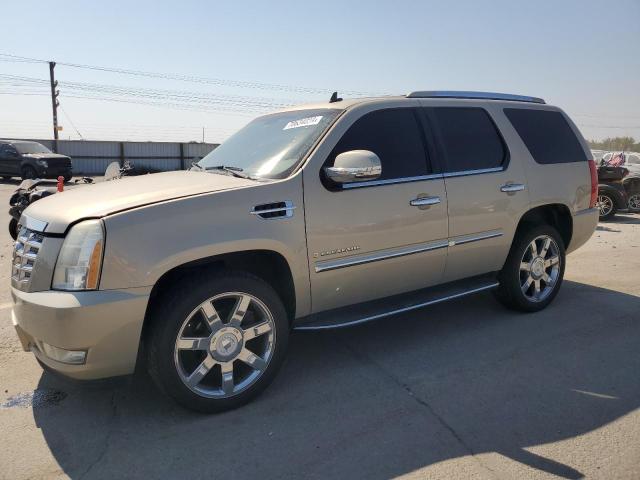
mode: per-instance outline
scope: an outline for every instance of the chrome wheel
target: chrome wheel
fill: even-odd
[[[613,201],[609,196],[603,195],[598,195],[597,200],[597,205],[599,209],[599,216],[604,217],[610,214],[614,208]]]
[[[628,200],[628,208],[635,211],[640,210],[640,193],[636,193],[632,195],[631,195]]]
[[[546,299],[552,292],[558,280],[561,264],[560,250],[557,244],[553,238],[547,235],[542,235],[535,238],[526,248],[520,263],[520,281],[521,291],[528,300],[535,302],[540,302]]]
[[[226,398],[234,396],[245,390],[259,379],[266,369],[274,353],[276,329],[273,316],[265,304],[255,297],[246,293],[236,292],[227,292],[210,298],[202,303],[188,315],[179,330],[174,349],[174,362],[179,376],[185,385],[196,394],[209,398]]]

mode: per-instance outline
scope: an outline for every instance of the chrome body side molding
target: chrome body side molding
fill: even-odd
[[[503,232],[500,230],[494,230],[476,234],[460,236],[447,240],[438,240],[433,242],[388,250],[336,259],[320,261],[315,263],[315,272],[319,273],[337,269],[370,263],[424,252],[479,241],[502,236]]]
[[[376,252],[355,256],[351,256],[344,258],[316,262],[315,271],[317,273],[358,265],[409,255],[448,247],[448,242],[445,240],[438,240],[438,241],[390,250],[385,250],[380,252]]]
[[[449,240],[449,246],[453,246],[465,244],[483,240],[502,236],[503,232],[500,230],[493,230],[489,231],[480,233],[455,237]]]

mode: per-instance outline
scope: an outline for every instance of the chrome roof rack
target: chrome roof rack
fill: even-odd
[[[405,96],[408,98],[448,98],[471,99],[484,99],[510,101],[514,101],[544,104],[547,103],[541,98],[519,95],[501,93],[487,92],[461,91],[414,91]]]

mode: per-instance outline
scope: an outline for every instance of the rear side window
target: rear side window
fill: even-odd
[[[529,109],[507,108],[504,112],[525,144],[534,160],[540,164],[553,164],[586,161],[587,157],[578,139],[562,113],[555,111]]]
[[[506,159],[506,151],[501,137],[488,113],[483,108],[453,107],[436,107],[427,109],[429,115],[443,144],[445,156],[445,172],[451,173],[502,167]]]
[[[425,175],[428,171],[421,130],[414,109],[410,108],[398,108],[373,111],[363,116],[354,123],[342,137],[330,155],[325,166],[332,166],[337,155],[351,150],[368,150],[376,154],[380,159],[382,167],[381,180],[392,179]]]

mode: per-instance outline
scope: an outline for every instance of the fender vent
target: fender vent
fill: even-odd
[[[293,217],[293,210],[296,208],[291,201],[284,201],[282,202],[276,202],[258,205],[253,208],[250,213],[258,216],[264,219],[275,219]]]

